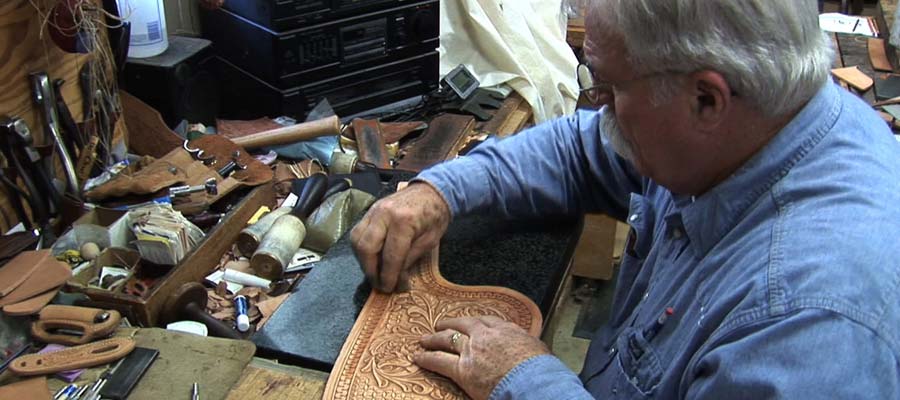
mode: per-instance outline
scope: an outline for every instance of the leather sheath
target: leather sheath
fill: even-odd
[[[50,400],[52,397],[45,376],[40,376],[5,385],[0,387],[0,399],[45,400]]]
[[[9,367],[12,372],[20,376],[43,375],[106,364],[119,359],[131,352],[135,346],[134,340],[129,338],[113,338],[73,347],[50,353],[25,355],[14,360]]]
[[[443,114],[433,119],[425,133],[413,141],[403,150],[405,154],[399,160],[396,169],[418,172],[445,160],[455,158],[475,126],[475,117],[452,114]]]
[[[484,286],[462,286],[453,284],[442,278],[438,270],[438,253],[434,250],[409,271],[409,292],[386,294],[373,290],[355,323],[340,353],[327,383],[323,399],[330,400],[369,399],[467,399],[464,392],[449,379],[419,368],[412,361],[413,355],[423,350],[418,342],[423,335],[435,332],[434,326],[440,320],[459,317],[492,315],[517,324],[535,337],[541,333],[542,317],[537,306],[524,295],[508,288]]]
[[[39,319],[32,324],[31,330],[32,336],[43,342],[67,345],[78,345],[85,344],[97,339],[107,337],[115,331],[121,319],[120,312],[113,310],[106,310],[84,307],[57,305],[49,305],[40,311]],[[53,333],[59,329],[66,329],[81,332],[81,336]],[[98,322],[99,317],[106,312],[108,317]]]
[[[384,138],[377,120],[373,120],[353,119],[352,124],[353,129],[356,138],[358,150],[359,160],[373,165],[379,168],[386,169],[391,168],[390,161]]]
[[[37,266],[35,271],[22,283],[6,296],[0,298],[0,306],[4,306],[17,303],[46,292],[51,289],[62,285],[72,276],[71,269],[67,264],[56,260],[50,257],[47,257],[40,261]]]

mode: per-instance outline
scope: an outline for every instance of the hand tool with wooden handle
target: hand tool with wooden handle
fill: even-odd
[[[251,260],[251,267],[261,277],[272,280],[280,279],[291,259],[300,247],[306,235],[306,230],[303,220],[309,216],[320,204],[328,186],[328,178],[323,174],[315,174],[307,179],[296,205],[289,213],[280,216],[273,224],[263,237]]]
[[[262,147],[286,144],[313,139],[323,136],[336,136],[340,134],[340,119],[336,116],[325,118],[276,129],[270,130],[232,139],[233,142],[249,150]]]

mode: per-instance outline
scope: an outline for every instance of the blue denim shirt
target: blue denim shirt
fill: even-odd
[[[420,174],[439,189],[455,215],[483,212],[498,213],[511,218],[604,211],[627,222],[631,228],[620,269],[610,322],[596,331],[579,377],[552,356],[537,356],[523,362],[508,373],[493,391],[490,399],[607,398],[710,398],[715,399],[900,398],[900,151],[900,147],[882,120],[856,97],[829,82],[777,136],[733,175],[700,197],[678,196],[641,176],[603,144],[598,131],[598,113],[585,111],[538,126],[506,140],[487,142],[469,155]],[[668,307],[674,312],[661,323],[657,322]]]

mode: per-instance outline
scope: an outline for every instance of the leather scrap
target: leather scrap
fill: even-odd
[[[64,349],[50,353],[26,355],[16,359],[9,367],[12,372],[20,376],[42,375],[96,366],[118,360],[131,352],[135,346],[134,340],[130,338],[118,337]]]
[[[46,377],[40,376],[5,385],[0,387],[0,399],[45,400],[51,400],[52,394],[47,383]]]
[[[536,337],[541,333],[542,317],[538,308],[532,301],[522,294],[507,288],[480,286],[467,287],[453,284],[441,277],[438,268],[438,254],[436,249],[410,270],[409,292],[386,294],[372,290],[340,353],[327,383],[323,400],[343,400],[369,398],[392,399],[467,399],[464,392],[449,379],[419,368],[412,361],[413,355],[423,350],[419,344],[420,337],[435,332],[434,326],[440,320],[457,317],[493,315],[518,325]]]
[[[2,309],[5,314],[11,316],[24,316],[37,314],[43,308],[54,298],[59,291],[61,287],[56,287],[46,292],[28,299],[21,302],[4,306]]]
[[[2,268],[0,268],[0,297],[8,295],[25,281],[34,272],[44,259],[50,257],[50,249],[45,250],[22,252],[11,260]]]
[[[159,158],[163,157],[172,150],[181,146],[183,139],[170,129],[163,120],[159,112],[140,100],[124,91],[119,91],[122,104],[125,124],[128,128],[128,136],[127,140],[128,146],[132,153]]]
[[[17,303],[46,292],[62,285],[72,276],[71,268],[67,264],[49,257],[40,261],[35,270],[25,281],[6,296],[0,298],[0,306],[5,306]]]

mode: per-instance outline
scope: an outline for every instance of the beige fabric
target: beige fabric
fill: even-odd
[[[483,88],[506,83],[526,99],[534,111],[535,122],[539,122],[574,112],[578,94],[578,88],[575,74],[577,59],[565,40],[566,30],[565,15],[562,11],[561,0],[443,0],[441,4],[441,75],[445,75],[459,64],[465,64],[478,78]]]

